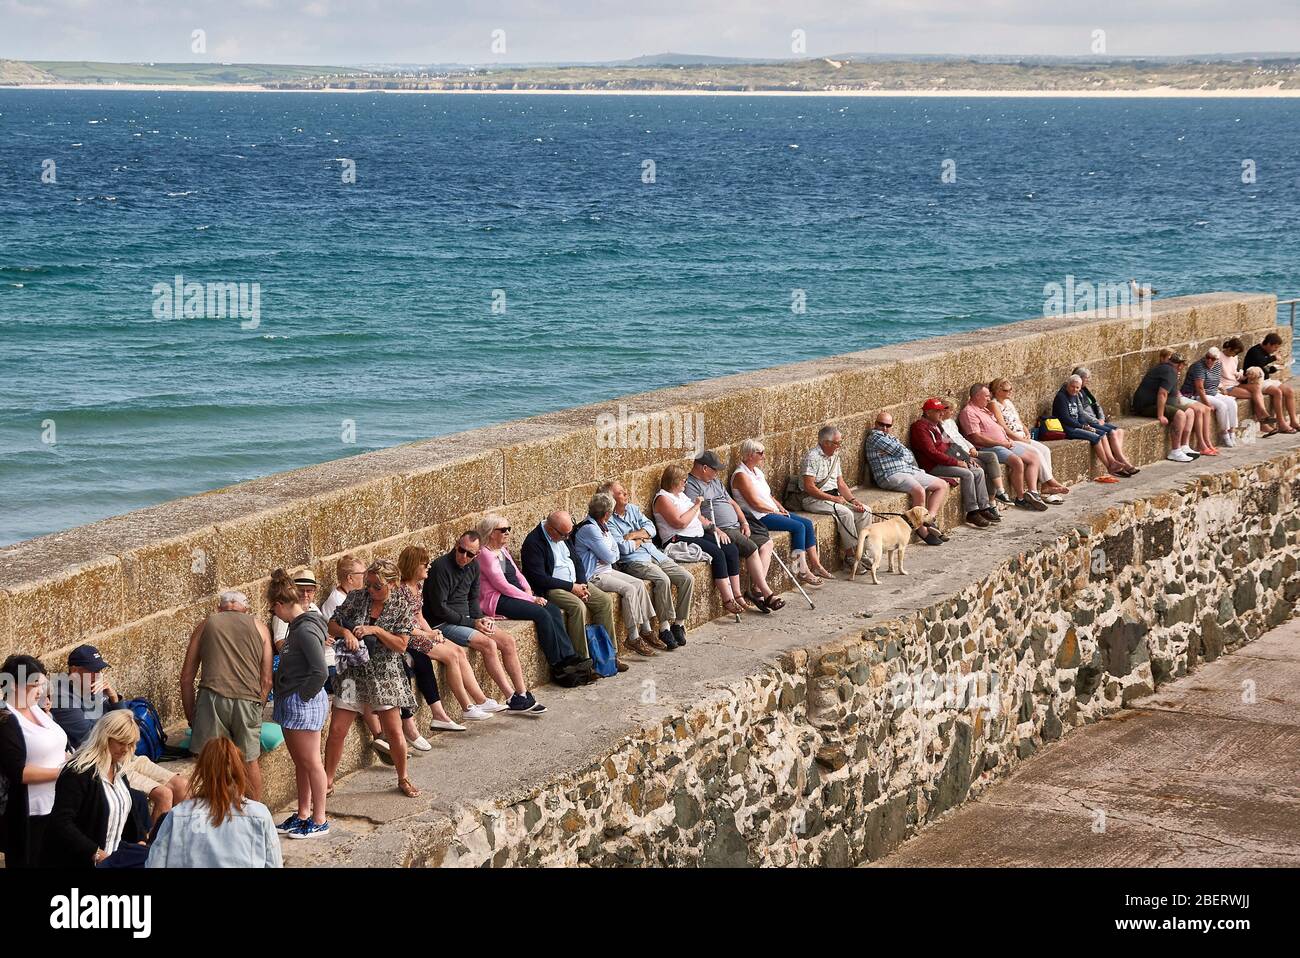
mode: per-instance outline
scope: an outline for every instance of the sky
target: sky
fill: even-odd
[[[615,60],[665,52],[771,58],[851,52],[879,53],[1092,55],[1097,30],[1104,31],[1105,53],[1116,56],[1300,51],[1300,2],[1293,0],[799,0],[321,0],[0,0],[0,59],[328,64],[393,63],[500,63]],[[193,52],[195,30],[204,30],[205,53]],[[804,31],[805,52],[792,49],[795,30]]]

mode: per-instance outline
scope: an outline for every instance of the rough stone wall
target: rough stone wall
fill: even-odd
[[[737,682],[688,712],[628,738],[611,755],[510,803],[453,808],[454,837],[445,851],[415,865],[847,865],[878,858],[946,810],[966,800],[1068,730],[1113,713],[1158,686],[1257,637],[1291,616],[1300,593],[1300,453],[1289,453],[1255,467],[1191,480],[1177,490],[1113,509],[1047,544],[990,568],[988,577],[943,602],[812,651],[787,652],[766,672]]]

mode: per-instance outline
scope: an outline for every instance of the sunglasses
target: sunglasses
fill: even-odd
[[[888,429],[892,428],[893,423],[884,423],[878,422],[875,424],[877,428]]]
[[[372,582],[366,584],[365,587],[368,591],[375,592],[382,591],[384,584],[380,582]]]
[[[505,526],[503,527],[497,527],[495,531],[504,533],[508,533],[512,530],[510,526]]]
[[[456,551],[460,554],[472,559],[477,557],[478,553],[477,551],[471,551],[457,545]]]

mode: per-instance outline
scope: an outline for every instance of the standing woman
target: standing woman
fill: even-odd
[[[415,709],[417,703],[402,666],[414,623],[414,608],[400,585],[400,571],[391,560],[375,560],[365,571],[364,588],[350,593],[338,607],[328,625],[330,635],[343,640],[346,651],[355,653],[364,641],[370,658],[364,664],[353,664],[338,673],[338,691],[334,705],[326,751],[327,782],[332,785],[349,727],[356,715],[367,705],[377,714],[388,742],[403,742],[401,708]],[[417,798],[421,794],[407,776],[407,754],[404,748],[394,748],[391,755],[398,777],[398,789],[409,798]]]
[[[140,833],[122,766],[133,753],[140,736],[134,715],[127,708],[108,712],[98,721],[74,756],[61,772],[57,781],[55,802],[41,847],[40,866],[54,868],[92,868],[118,852],[120,846],[142,846],[145,836]],[[137,847],[138,858],[124,863],[142,867],[145,859],[142,847]]]
[[[48,678],[43,664],[33,656],[15,655],[9,657],[0,668],[0,688],[4,695],[4,708],[0,710],[0,773],[7,781],[8,797],[0,833],[0,848],[5,852],[5,868],[35,867],[39,863],[41,842],[54,805],[57,779],[67,759],[67,735],[40,706],[47,694]]]
[[[739,604],[739,556],[737,546],[729,541],[706,536],[700,516],[702,497],[693,501],[684,494],[687,472],[681,465],[674,464],[665,468],[661,476],[660,487],[654,498],[652,510],[660,542],[665,547],[675,541],[698,545],[711,561],[713,581],[725,610],[733,614],[748,611],[748,607]]]
[[[321,734],[329,708],[328,695],[324,688],[328,675],[325,659],[325,642],[328,636],[327,622],[315,607],[305,608],[300,587],[283,568],[273,570],[267,592],[267,603],[277,621],[285,623],[286,631],[275,676],[273,719],[283,730],[286,745],[294,765],[297,791],[297,810],[276,829],[294,839],[308,839],[330,834],[326,817],[326,778],[320,750]]]
[[[761,467],[765,454],[765,447],[759,440],[747,439],[741,443],[739,452],[740,464],[731,476],[731,490],[737,501],[752,520],[758,520],[769,529],[790,533],[791,567],[802,584],[815,588],[822,586],[821,578],[830,578],[832,574],[821,565],[812,521],[802,516],[792,516],[774,497]]]

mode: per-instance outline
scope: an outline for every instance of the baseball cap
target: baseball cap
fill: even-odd
[[[944,410],[949,408],[949,405],[940,399],[932,397],[924,401],[923,408],[924,411]]]
[[[83,668],[96,673],[110,667],[103,658],[98,649],[93,646],[87,644],[76,647],[69,653],[67,666]]]
[[[1176,365],[1181,365],[1186,364],[1186,359],[1179,354],[1175,354],[1170,357],[1169,362]]]
[[[693,461],[697,464],[702,464],[719,471],[723,469],[723,464],[712,451],[706,451]]]

